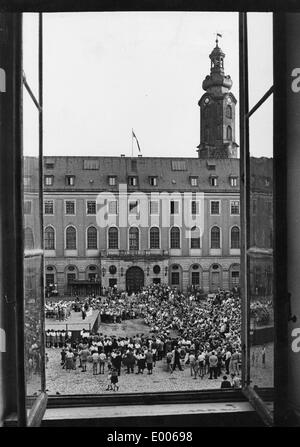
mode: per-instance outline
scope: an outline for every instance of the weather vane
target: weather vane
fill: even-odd
[[[218,47],[218,37],[221,37],[222,39],[222,34],[216,32],[215,35],[216,33],[216,44]]]

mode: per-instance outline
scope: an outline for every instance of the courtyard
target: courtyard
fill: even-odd
[[[219,389],[221,385],[222,375],[217,379],[208,380],[208,374],[202,379],[198,376],[195,380],[191,375],[189,365],[183,365],[183,371],[175,370],[172,374],[167,371],[167,364],[165,358],[155,364],[152,375],[148,375],[146,369],[143,375],[129,374],[126,373],[126,368],[122,367],[121,374],[119,378],[119,392],[126,393],[139,393],[173,391],[187,391],[198,390]],[[78,366],[78,361],[76,369],[69,372],[62,368],[60,355],[61,349],[57,348],[46,348],[49,359],[46,371],[46,386],[50,395],[94,394],[100,394],[113,393],[113,391],[105,391],[108,384],[108,369],[105,370],[105,374],[93,375],[92,364],[88,362],[87,371],[83,372]],[[110,336],[114,335],[118,337],[135,335],[139,333],[149,334],[149,328],[142,319],[132,319],[116,324],[101,323],[98,332]],[[251,369],[251,376],[254,384],[260,387],[265,387],[272,386],[272,375],[273,353],[272,344],[266,345],[266,364],[264,368],[259,360]],[[176,337],[175,331],[169,335]],[[258,346],[253,349],[260,350]]]

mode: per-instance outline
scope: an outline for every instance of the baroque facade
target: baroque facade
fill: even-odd
[[[199,101],[201,130],[197,158],[149,157],[44,157],[44,224],[46,261],[45,280],[47,285],[55,283],[60,294],[73,293],[79,294],[100,293],[102,287],[111,287],[115,285],[120,289],[134,290],[151,283],[166,283],[185,291],[193,286],[200,288],[207,292],[221,288],[230,289],[239,283],[240,228],[239,179],[239,162],[235,137],[235,111],[236,99],[230,91],[232,84],[230,77],[224,73],[224,55],[217,42],[210,56],[212,69],[203,82],[203,88],[206,92]]]

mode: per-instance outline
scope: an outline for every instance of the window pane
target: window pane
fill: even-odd
[[[39,149],[39,111],[23,85],[23,186],[23,198],[24,252],[24,273],[23,277],[24,285],[24,335],[25,349],[24,353],[27,406],[29,412],[36,398],[44,388],[45,377],[44,358],[45,360],[43,327],[44,321],[43,270],[43,255],[41,254],[43,246],[43,234],[41,209],[42,199],[42,192],[40,188]],[[25,50],[23,63],[26,79],[33,93],[38,97],[38,14],[24,14],[23,42]],[[49,176],[48,184],[52,184],[53,176]]]
[[[97,229],[94,227],[89,227],[87,233],[87,248],[90,249],[97,249]]]
[[[273,210],[270,204],[273,200],[273,99],[272,94],[263,105],[250,117],[249,124],[250,152],[250,186],[249,209],[250,218],[249,227],[250,231],[248,253],[249,275],[249,297],[248,310],[250,319],[249,348],[249,361],[251,386],[255,386],[259,395],[260,388],[272,388],[274,384],[273,378],[274,366],[274,331],[273,308],[273,249],[272,245],[273,231]],[[249,89],[250,109],[260,99],[273,84],[272,18],[270,14],[254,14],[250,13],[248,24],[249,38]],[[261,67],[260,74],[256,69],[258,61]],[[257,51],[257,44],[260,48],[259,55]]]

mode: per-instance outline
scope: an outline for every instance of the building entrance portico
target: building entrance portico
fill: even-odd
[[[140,267],[134,266],[128,269],[126,273],[126,291],[130,293],[139,291],[144,285],[144,273],[143,271]]]

